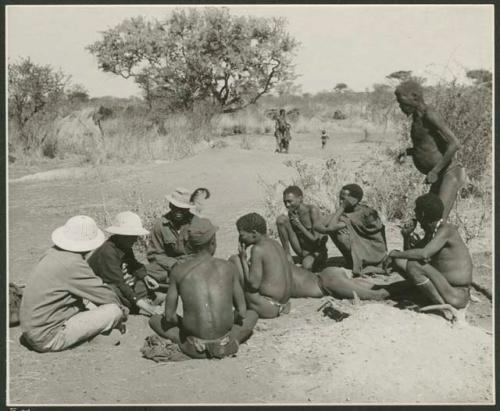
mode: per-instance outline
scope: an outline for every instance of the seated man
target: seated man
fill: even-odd
[[[174,265],[185,260],[192,252],[187,241],[187,230],[192,221],[195,221],[198,217],[194,216],[192,212],[195,206],[189,202],[191,193],[187,189],[177,188],[168,198],[170,211],[164,215],[154,223],[150,239],[147,246],[147,258],[150,263],[147,268],[148,274],[152,276],[158,283],[164,284],[168,284],[169,280],[169,275]]]
[[[138,237],[149,233],[142,225],[140,217],[134,213],[127,211],[118,214],[115,218],[114,224],[105,230],[112,234],[99,248],[95,250],[89,258],[88,263],[94,272],[98,276],[113,289],[123,304],[136,312],[142,309],[149,315],[162,313],[162,309],[157,305],[153,305],[151,300],[155,299],[155,294],[153,290],[159,287],[155,279],[148,275],[145,266],[136,260],[132,247]]]
[[[280,244],[267,236],[266,222],[263,217],[255,213],[250,213],[239,218],[236,223],[239,234],[239,258],[233,255],[230,259],[238,268],[240,275],[240,281],[243,287],[248,308],[257,312],[260,318],[273,318],[290,311],[290,304],[289,299],[291,295],[292,283],[291,265],[288,261],[284,251]],[[247,260],[246,248],[252,244],[250,261]]]
[[[111,332],[115,328],[119,328],[126,319],[127,309],[121,305],[115,293],[96,276],[85,260],[88,253],[102,244],[105,238],[102,232],[91,218],[86,216],[77,216],[69,219],[64,226],[57,228],[52,234],[52,240],[55,245],[39,261],[28,281],[21,301],[20,316],[23,343],[38,352],[60,351],[70,348],[99,334]],[[98,307],[85,311],[84,298]]]
[[[320,225],[321,216],[318,208],[314,205],[304,204],[302,190],[296,186],[288,186],[283,193],[283,199],[285,206],[288,210],[288,216],[284,215],[279,215],[276,222],[280,239],[286,254],[288,261],[293,262],[290,252],[290,245],[298,257],[304,269],[318,271],[327,259],[327,253],[326,242],[329,237],[320,235],[314,228],[316,225]]]
[[[198,219],[189,226],[188,238],[189,244],[195,254],[189,261],[176,265],[172,271],[170,286],[168,290],[165,311],[165,316],[157,315],[151,317],[149,325],[157,334],[178,344],[181,351],[191,358],[222,358],[236,353],[240,344],[250,337],[258,318],[255,312],[247,310],[243,293],[238,278],[238,274],[233,264],[213,257],[216,249],[216,240],[215,235],[217,228],[206,219]],[[183,317],[178,317],[176,313],[179,295],[183,306]],[[237,309],[233,313],[233,306]]]
[[[324,222],[317,220],[313,227],[317,232],[329,234],[335,244],[346,260],[346,267],[351,268],[354,275],[384,272],[382,264],[387,252],[385,233],[385,228],[377,212],[361,202],[364,193],[358,184],[349,184],[342,187],[339,198],[340,206],[336,212]]]
[[[444,209],[443,201],[435,194],[430,193],[417,197],[415,210],[416,218],[425,233],[424,238],[416,242],[410,238],[414,227],[402,230],[404,242],[404,251],[393,250],[388,254],[389,258],[388,263],[394,262],[394,266],[402,276],[413,284],[433,303],[439,305],[447,304],[457,309],[464,308],[470,300],[470,286],[472,282],[472,261],[471,256],[456,227],[442,220]]]

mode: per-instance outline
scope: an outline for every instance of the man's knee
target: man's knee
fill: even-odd
[[[449,295],[447,295],[444,299],[447,303],[458,309],[460,309],[465,308],[469,300],[468,294],[460,292],[460,290],[454,290],[454,292]]]
[[[283,226],[288,224],[289,222],[289,220],[287,216],[285,215],[279,215],[276,220],[276,224],[279,226]]]
[[[151,329],[158,333],[158,331],[162,329],[161,325],[163,316],[158,314],[154,314],[156,315],[151,316],[149,320],[149,325]]]
[[[109,318],[109,320],[114,322],[118,322],[122,319],[123,315],[123,312],[119,305],[114,303],[109,303],[111,304],[107,304],[99,306],[96,310],[99,310],[100,314],[104,317]]]

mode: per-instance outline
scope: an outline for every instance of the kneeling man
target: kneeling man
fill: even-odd
[[[255,312],[247,311],[243,292],[238,279],[238,274],[233,264],[213,257],[216,249],[216,227],[207,219],[197,219],[192,222],[188,230],[188,242],[194,253],[193,258],[174,267],[171,274],[171,280],[166,299],[165,315],[153,315],[148,323],[157,334],[178,344],[181,351],[189,357],[198,359],[207,358],[222,358],[236,353],[240,344],[250,337],[258,318]],[[178,297],[182,299],[183,317],[176,316]]]
[[[439,305],[447,304],[456,309],[464,308],[470,300],[470,286],[472,282],[472,258],[456,227],[442,220],[444,209],[443,201],[435,194],[430,193],[417,197],[415,210],[416,218],[425,233],[424,238],[412,244],[411,237],[414,227],[402,231],[405,247],[405,251],[392,250],[389,254],[390,260],[395,260],[393,264],[403,277],[412,283],[433,303]]]

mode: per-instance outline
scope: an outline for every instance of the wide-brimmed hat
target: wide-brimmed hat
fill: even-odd
[[[146,235],[150,232],[144,228],[141,221],[140,217],[136,214],[130,211],[126,211],[120,213],[116,215],[111,226],[105,229],[108,233],[121,235],[140,236]]]
[[[68,251],[77,252],[83,252],[90,251],[100,246],[105,240],[105,235],[97,226],[94,220],[87,216],[79,215],[69,219],[64,225],[54,230],[51,237],[54,244],[60,248]]]
[[[166,198],[170,203],[179,208],[193,210],[194,206],[190,201],[191,192],[184,188],[176,188],[171,194],[166,196]]]
[[[206,244],[214,235],[217,231],[218,227],[213,225],[208,219],[204,218],[195,218],[191,223],[188,229],[188,239],[189,243],[195,246],[200,246]]]

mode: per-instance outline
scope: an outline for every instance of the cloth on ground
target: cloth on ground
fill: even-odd
[[[150,359],[156,362],[178,361],[186,359],[184,355],[181,351],[177,344],[169,340],[161,338],[157,334],[146,337],[144,344],[140,350],[144,358]]]

